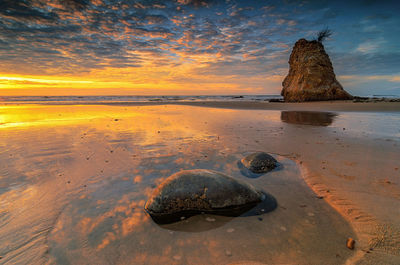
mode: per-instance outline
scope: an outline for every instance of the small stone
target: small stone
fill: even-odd
[[[277,167],[277,162],[275,158],[274,158],[270,155],[264,152],[258,152],[251,154],[242,159],[241,161],[242,165],[254,173],[266,173]]]
[[[208,217],[207,216],[206,221],[210,222],[214,222],[217,220],[214,218]]]
[[[308,212],[307,215],[311,217],[315,215],[314,213],[310,212]]]
[[[225,250],[225,254],[228,256],[232,256],[232,252],[228,250]]]
[[[354,249],[355,245],[355,240],[352,238],[348,238],[346,244],[347,248],[348,248],[352,250]]]
[[[282,226],[279,228],[283,231],[287,231],[287,228],[283,226]]]
[[[181,260],[181,256],[177,255],[176,255],[172,257],[174,258],[172,259],[177,260]]]
[[[230,228],[226,230],[229,234],[230,233],[234,232],[235,229],[231,228]]]

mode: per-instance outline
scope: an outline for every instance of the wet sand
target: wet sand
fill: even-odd
[[[400,140],[398,104],[373,112],[348,112],[342,109],[329,113],[316,112],[324,104],[314,103],[304,109],[302,104],[288,104],[301,111],[310,110],[315,112],[299,112],[287,107],[286,111],[266,110],[252,106],[218,104],[205,102],[206,107],[169,105],[89,106],[1,106],[0,137],[0,201],[2,206],[0,214],[0,264],[162,264],[257,264],[322,264],[399,264],[400,225],[399,152]],[[247,181],[275,196],[279,206],[275,211],[257,216],[231,218],[205,215],[194,217],[176,224],[164,226],[156,225],[143,210],[143,206],[152,189],[165,177],[180,170],[195,168],[214,169]],[[245,178],[237,166],[237,161],[251,151],[265,151],[273,154],[283,166],[279,169],[258,178]],[[347,237],[356,238],[356,249],[352,251],[345,247]],[[358,104],[381,104],[377,103],[353,103]]]
[[[279,110],[315,111],[335,111],[358,112],[400,112],[400,102],[359,102],[355,103],[351,101],[336,101],[314,102],[291,103],[275,102],[239,101],[235,102],[219,101],[209,101],[207,102],[174,102],[168,104],[173,104],[197,106],[220,108],[247,109]]]

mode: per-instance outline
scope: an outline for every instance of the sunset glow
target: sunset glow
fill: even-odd
[[[149,1],[77,0],[61,1],[30,0],[18,1],[5,0],[0,3],[0,95],[159,95],[280,94],[281,83],[288,71],[288,60],[291,48],[298,38],[312,39],[321,28],[329,25],[335,34],[326,42],[326,48],[331,57],[338,79],[351,94],[399,94],[400,54],[395,44],[399,41],[399,19],[394,12],[396,3],[355,2],[345,4],[341,2],[320,4],[315,1],[292,2],[270,1],[238,1],[187,0]]]

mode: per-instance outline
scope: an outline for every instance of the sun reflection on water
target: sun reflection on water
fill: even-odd
[[[261,260],[274,257],[274,261],[287,261],[296,255],[282,257],[278,250],[294,236],[295,243],[297,237],[304,241],[299,247],[307,247],[309,242],[303,238],[308,233],[320,229],[310,224],[304,231],[305,220],[297,220],[292,228],[294,232],[277,238],[280,225],[288,226],[292,217],[280,209],[262,217],[264,223],[255,216],[235,218],[199,216],[181,226],[161,227],[152,221],[143,209],[145,202],[155,187],[168,176],[180,170],[200,168],[217,170],[275,192],[274,197],[283,194],[282,178],[292,178],[298,174],[296,165],[288,160],[281,160],[285,165],[285,176],[281,171],[273,172],[268,178],[246,179],[237,167],[237,162],[244,153],[260,147],[258,142],[266,133],[274,138],[273,144],[279,144],[282,125],[280,111],[251,111],[179,106],[110,106],[102,105],[62,106],[20,105],[22,106],[0,106],[0,202],[7,207],[7,212],[0,213],[0,238],[0,253],[6,262],[18,257],[20,262],[24,258],[39,263],[49,260],[57,264],[80,264],[84,261],[93,264],[163,264],[223,264],[233,261],[231,257]],[[266,252],[259,249],[270,245],[272,241],[277,245]],[[245,134],[252,129],[259,137]],[[301,215],[304,209],[296,207],[297,214]],[[329,223],[329,214],[326,219],[319,222]]]

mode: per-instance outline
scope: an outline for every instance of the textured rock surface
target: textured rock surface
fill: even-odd
[[[277,167],[277,161],[270,155],[264,152],[257,152],[252,154],[251,154],[242,159],[241,162],[244,166],[252,172],[255,173],[264,173],[268,172]]]
[[[186,217],[203,212],[232,216],[239,215],[253,207],[263,199],[264,194],[258,191],[252,186],[244,182],[225,175],[221,173],[209,170],[198,169],[196,170],[185,170],[172,175],[157,187],[145,205],[145,209],[156,222],[163,223],[173,222],[179,220],[182,216]]]
[[[304,39],[301,39],[296,42],[289,59],[289,72],[282,84],[283,88],[281,94],[284,97],[285,101],[294,102],[324,100],[341,100],[352,99],[351,95],[347,93],[336,79],[330,59],[321,42],[315,41],[308,41]]]

